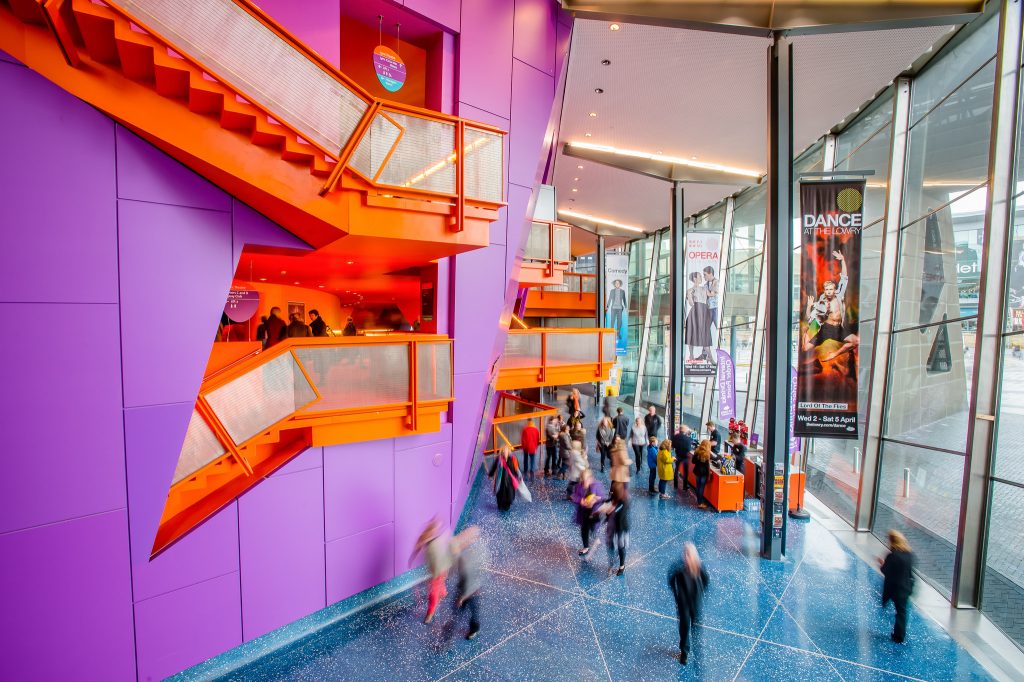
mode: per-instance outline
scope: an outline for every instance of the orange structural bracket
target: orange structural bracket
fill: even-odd
[[[50,29],[54,35],[65,59],[70,66],[77,68],[81,64],[81,59],[70,29],[67,15],[70,11],[70,3],[66,0],[38,0],[42,6],[45,19]]]

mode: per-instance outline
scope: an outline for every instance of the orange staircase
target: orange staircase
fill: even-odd
[[[503,132],[483,124],[374,98],[245,0],[0,0],[0,48],[74,95],[95,106],[317,248],[344,238],[345,253],[354,258],[387,248],[396,255],[386,266],[394,270],[488,245],[488,229],[503,204]]]
[[[393,334],[378,336],[287,339],[265,351],[240,343],[240,353],[215,353],[192,414],[152,552],[156,554],[307,448],[440,431],[441,415],[452,402],[452,342],[448,337],[424,334]]]
[[[495,388],[500,391],[548,386],[607,381],[611,368],[615,361],[615,331],[611,329],[583,328],[531,328],[509,330],[506,340]]]

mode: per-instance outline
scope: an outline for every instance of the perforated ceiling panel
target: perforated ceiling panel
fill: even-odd
[[[622,23],[619,31],[609,31],[607,22],[576,20],[560,132],[560,142],[576,140],[678,156],[764,172],[766,161],[766,38]],[[950,27],[922,28],[797,37],[795,41],[795,149],[797,153],[869,99],[937,41]],[[554,172],[559,207],[650,229],[664,227],[669,221],[668,183],[564,156],[559,151]],[[739,187],[687,185],[685,211],[691,215],[734,192]]]

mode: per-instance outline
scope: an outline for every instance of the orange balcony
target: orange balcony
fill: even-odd
[[[548,417],[557,415],[559,411],[556,407],[531,402],[514,395],[502,392],[498,396],[498,403],[492,423],[491,434],[485,454],[493,454],[506,445],[514,450],[521,449],[521,435],[528,419],[532,419],[539,430],[542,444],[546,439],[544,426]]]
[[[561,284],[551,284],[531,289],[527,295],[524,317],[557,317],[594,318],[596,314],[596,275],[570,272],[563,272]]]
[[[615,360],[615,331],[611,329],[557,328],[533,328],[518,330],[509,330],[496,384],[496,390],[507,390],[545,386],[604,381],[608,380],[610,370]]]
[[[503,202],[503,132],[483,124],[374,98],[246,0],[14,0],[0,0],[0,48],[74,95],[95,106],[316,248],[340,241],[350,259],[385,252],[392,254],[380,271],[395,271],[487,245],[489,228]]]
[[[571,262],[571,226],[563,223],[555,223],[533,220],[530,230],[519,275],[519,283],[521,287],[530,287],[562,284],[562,276]]]
[[[441,415],[452,401],[452,341],[444,336],[421,334],[392,334],[374,337],[338,337],[290,339],[261,352],[258,344],[218,344],[210,367],[222,366],[208,374],[202,385],[179,458],[152,553],[158,553],[306,448],[440,431]]]

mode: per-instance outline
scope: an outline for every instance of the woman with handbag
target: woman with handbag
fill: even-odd
[[[511,449],[505,445],[499,452],[487,476],[494,478],[494,492],[499,510],[504,511],[509,510],[514,500],[516,491],[519,486],[520,474],[517,461],[511,455]]]
[[[597,443],[599,451],[601,471],[604,472],[606,459],[611,461],[611,449],[616,436],[614,428],[609,418],[604,417],[600,420],[597,432]]]

